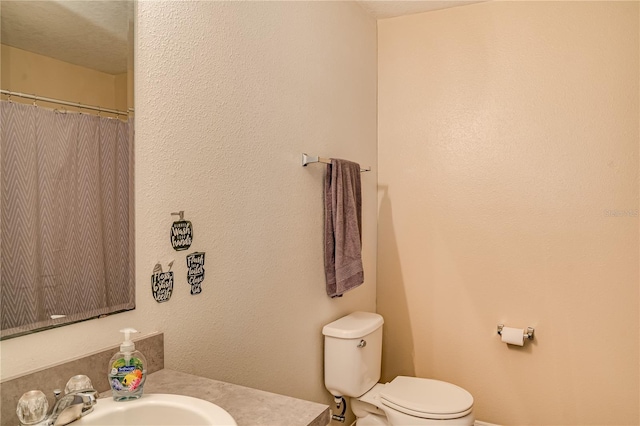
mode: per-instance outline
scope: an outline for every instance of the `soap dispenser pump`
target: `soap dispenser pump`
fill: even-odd
[[[130,337],[132,333],[137,333],[137,330],[129,327],[119,331],[124,333],[124,340],[120,347],[120,351],[113,355],[109,363],[109,370],[108,377],[112,392],[113,399],[117,401],[136,399],[142,397],[144,383],[146,379],[147,367],[146,359],[140,351],[135,350],[135,345]]]

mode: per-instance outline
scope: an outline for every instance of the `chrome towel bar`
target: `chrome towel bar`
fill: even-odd
[[[331,164],[331,159],[317,156],[306,155],[308,154],[304,153],[302,155],[302,167],[306,166],[311,163],[320,163]],[[371,171],[371,167],[366,167],[368,168],[361,168],[360,171],[363,172]]]

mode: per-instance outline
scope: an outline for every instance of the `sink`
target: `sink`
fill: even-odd
[[[205,400],[181,395],[159,394],[147,394],[136,400],[124,401],[117,402],[110,398],[99,399],[92,412],[72,424],[72,426],[112,425],[133,426],[148,426],[215,425],[223,425],[236,426],[236,423],[229,413],[222,408]]]

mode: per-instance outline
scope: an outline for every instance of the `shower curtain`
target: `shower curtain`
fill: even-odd
[[[1,101],[1,225],[0,316],[3,336],[52,324],[50,316],[65,315],[64,322],[80,320],[111,312],[134,308],[132,201],[131,132],[129,122],[79,113],[61,113],[38,107]]]

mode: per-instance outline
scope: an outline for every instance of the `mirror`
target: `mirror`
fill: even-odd
[[[135,308],[133,218],[133,1],[4,0],[0,2],[2,118],[0,229],[0,338],[4,339]]]

